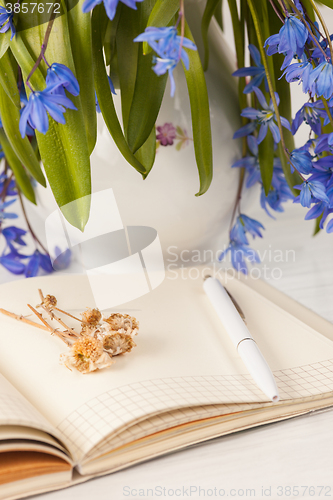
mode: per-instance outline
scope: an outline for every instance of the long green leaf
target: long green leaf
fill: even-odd
[[[146,169],[146,173],[143,178],[146,178],[152,168],[154,164],[156,153],[156,129],[154,126],[150,135],[145,143],[135,154],[136,158],[144,165]]]
[[[152,10],[147,22],[147,27],[152,26],[157,27],[161,27],[168,26],[171,21],[178,11],[180,6],[179,0],[157,0],[153,9]],[[152,50],[146,42],[143,45],[143,51],[146,55]]]
[[[21,163],[29,170],[31,174],[41,185],[46,186],[46,181],[41,169],[39,162],[31,145],[27,137],[26,136],[23,140],[19,132],[19,127],[20,113],[18,109],[8,97],[4,90],[0,84],[0,113],[3,126],[11,146],[20,160]]]
[[[223,22],[223,0],[219,0],[216,8],[214,14],[215,19],[216,19],[219,25],[222,30],[224,29]]]
[[[273,174],[274,152],[274,140],[272,134],[269,129],[265,138],[259,145],[259,157],[260,171],[263,184],[265,191],[266,196],[268,195],[270,188],[272,180]]]
[[[10,52],[6,52],[0,59],[0,84],[13,104],[20,110],[20,97],[17,82],[17,69],[15,73],[9,53]]]
[[[140,19],[138,12],[124,5],[120,5],[120,14],[116,37],[118,71],[121,93],[122,116],[125,135],[127,137],[128,121],[133,98],[137,72],[139,44],[133,42],[134,38],[140,34]]]
[[[88,150],[90,155],[95,146],[97,137],[97,128],[96,107],[93,80],[93,73],[91,39],[91,20],[89,15],[82,12],[82,7],[84,0],[80,0],[77,4],[68,11],[68,20],[71,45],[76,74],[80,87],[80,97],[82,105],[82,109],[88,143]]]
[[[205,50],[204,57],[204,71],[208,70],[209,58],[209,53],[208,32],[209,26],[212,18],[217,7],[221,0],[207,0],[206,6],[202,18],[201,31]]]
[[[158,76],[152,71],[153,59],[153,54],[144,55],[139,48],[138,68],[135,87],[128,123],[128,140],[129,146],[133,152],[136,152],[146,141],[155,125],[165,91],[168,74]]]
[[[325,5],[330,8],[333,9],[333,0],[316,0],[317,2],[317,3]]]
[[[203,70],[198,52],[192,50],[188,50],[189,62],[189,70],[185,70],[185,75],[187,83],[191,109],[193,134],[195,153],[197,165],[199,173],[200,185],[199,191],[196,195],[202,195],[207,191],[212,181],[213,169],[213,165],[211,131],[210,116],[208,94]],[[185,36],[194,42],[193,37],[187,22],[185,28]]]
[[[78,110],[67,110],[65,114],[66,123],[62,126],[49,117],[49,129],[45,135],[36,132],[37,141],[46,173],[56,200],[64,215],[71,224],[83,231],[89,217],[91,185],[89,153],[80,99],[71,97]],[[34,20],[36,27],[18,33],[12,43],[12,50],[21,68],[25,80],[40,50],[46,28],[46,24],[38,26],[38,21]],[[56,62],[64,64],[75,72],[71,50],[66,13],[55,19],[53,30],[50,37],[47,52],[48,63]],[[43,89],[45,85],[44,76],[38,68],[32,76],[30,81],[35,89]],[[45,72],[46,68],[41,64],[40,68]],[[28,95],[30,90],[26,87]]]
[[[16,182],[19,188],[29,201],[36,204],[35,194],[30,181],[29,177],[26,172],[20,161],[16,155],[9,142],[3,129],[0,127],[0,142],[9,165],[14,174]]]
[[[112,97],[103,58],[100,24],[101,10],[104,6],[98,5],[93,9],[92,20],[93,57],[94,77],[95,87],[102,114],[106,124],[117,146],[124,157],[134,168],[142,174],[146,174],[146,171],[142,164],[137,160],[129,148],[126,141],[117,116]]]

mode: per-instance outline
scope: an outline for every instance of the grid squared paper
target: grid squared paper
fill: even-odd
[[[75,460],[80,460],[95,448],[105,445],[105,439],[109,436],[114,438],[118,429],[126,430],[128,438],[129,426],[142,420],[141,426],[146,436],[157,431],[156,423],[160,430],[187,422],[189,418],[198,419],[198,411],[202,418],[216,415],[217,408],[211,405],[223,405],[227,414],[236,403],[249,410],[258,408],[258,403],[263,403],[267,400],[248,374],[243,375],[193,376],[142,381],[105,392],[87,402],[62,421],[58,427]],[[333,359],[318,363],[274,372],[280,395],[281,401],[307,398],[333,392]],[[217,415],[224,415],[223,409],[219,408]],[[193,410],[191,414],[185,413],[189,409]],[[209,404],[210,410],[204,409]],[[155,416],[163,412],[163,416]]]
[[[35,428],[46,432],[53,435],[55,430],[48,422],[29,402],[22,398],[22,396],[5,393],[0,393],[0,425],[15,425]]]

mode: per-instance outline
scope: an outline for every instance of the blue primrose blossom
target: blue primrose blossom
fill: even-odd
[[[0,33],[6,33],[10,28],[11,32],[11,40],[12,40],[16,33],[16,29],[14,24],[13,21],[13,15],[15,15],[11,12],[6,10],[4,6],[0,6]]]
[[[47,111],[53,119],[59,123],[63,124],[65,123],[65,119],[63,115],[67,108],[74,110],[78,110],[77,109],[69,98],[61,94],[54,94],[53,91],[55,87],[47,87],[42,91],[33,91],[29,97],[28,103],[24,108],[20,117],[19,128],[22,138],[24,138],[27,132],[28,124],[32,129],[36,129],[41,133],[45,134],[48,131],[49,123]]]
[[[311,87],[315,85],[315,91],[318,96],[322,96],[326,99],[328,99],[332,96],[333,92],[333,65],[329,61],[324,61],[311,71],[309,78],[309,83]]]
[[[266,91],[268,91],[268,85],[264,65],[262,64],[259,50],[251,43],[248,47],[252,58],[256,66],[254,67],[246,67],[239,69],[233,73],[233,76],[238,77],[242,77],[251,76],[252,78],[250,82],[246,85],[243,91],[246,94],[251,93],[254,89],[254,87],[259,87],[264,79]]]
[[[295,189],[300,190],[300,195],[294,199],[294,203],[300,203],[304,207],[310,208],[311,203],[315,202],[319,200],[325,203],[329,204],[329,199],[325,191],[325,186],[321,182],[315,181],[309,181],[305,180],[302,185],[298,185],[294,186]]]
[[[185,68],[189,70],[189,58],[184,48],[193,50],[197,50],[196,45],[190,40],[177,35],[177,27],[163,27],[165,28],[147,27],[144,32],[134,39],[134,42],[147,42],[157,55],[154,59],[155,66],[153,66],[154,72],[159,76],[168,72],[171,85],[171,95],[173,98],[175,91],[175,83],[173,75],[173,71],[181,59],[184,64]]]
[[[312,162],[312,157],[308,151],[300,149],[294,149],[290,155],[290,164],[292,173],[295,169],[299,172],[306,175],[310,173],[313,169]]]
[[[279,32],[279,38],[278,53],[284,53],[290,51],[297,55],[301,57],[303,53],[305,44],[308,38],[308,31],[306,27],[301,20],[300,20],[294,15],[288,15],[285,19],[284,24]]]
[[[45,272],[49,273],[53,272],[53,267],[49,255],[43,254],[37,249],[32,255],[29,260],[25,268],[25,277],[36,277],[40,268],[44,270]]]
[[[92,10],[95,6],[99,4],[103,1],[106,13],[110,20],[113,20],[116,13],[117,5],[118,7],[119,0],[85,0],[85,1],[82,7],[82,12],[87,13]],[[122,3],[135,10],[137,9],[136,2],[141,2],[144,0],[121,0]]]
[[[58,63],[54,63],[47,69],[46,83],[48,88],[54,87],[53,94],[60,93],[64,95],[64,89],[65,89],[74,96],[78,96],[80,92],[79,84],[75,76],[71,70],[66,66],[62,64]]]
[[[257,127],[257,125],[260,125],[259,133],[257,139],[258,145],[263,141],[267,134],[268,128],[271,130],[273,137],[275,143],[279,143],[281,139],[279,129],[276,123],[275,124],[276,117],[272,100],[270,100],[270,104],[268,105],[264,96],[260,89],[254,87],[254,91],[263,110],[259,110],[250,107],[243,109],[241,116],[254,120],[236,131],[233,137],[234,139],[242,137],[252,133]],[[280,117],[281,123],[286,129],[291,130],[290,125],[287,119],[283,117]],[[279,105],[280,100],[278,95],[276,92],[275,95],[277,105]]]
[[[320,108],[322,103],[319,101],[313,102],[315,103],[310,102],[306,103],[298,110],[292,123],[291,132],[292,130],[293,135],[297,132],[300,126],[304,122],[309,126],[317,136],[321,135],[321,117],[323,116],[323,112]]]
[[[11,205],[16,201],[16,198],[8,201],[6,201],[0,202],[0,222],[6,219],[13,219],[18,218],[18,215],[14,213],[9,212],[5,212],[4,210]]]
[[[302,82],[302,88],[304,93],[309,93],[307,92],[313,93],[313,82],[310,78],[311,72],[312,74],[313,68],[312,64],[304,55],[301,60],[303,61],[288,65],[281,76],[280,79],[284,76],[287,82],[290,83],[297,81]]]

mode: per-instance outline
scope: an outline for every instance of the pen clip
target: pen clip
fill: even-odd
[[[224,288],[234,305],[238,312],[240,316],[246,325],[246,320],[245,315],[241,308],[237,302],[227,289],[224,286]]]

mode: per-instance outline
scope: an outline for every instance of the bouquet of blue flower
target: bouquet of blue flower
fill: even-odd
[[[25,230],[5,224],[17,215],[6,210],[18,198],[24,212],[24,197],[35,203],[34,183],[46,184],[45,174],[59,207],[91,194],[90,156],[95,146],[97,133],[97,113],[101,113],[112,138],[125,159],[146,179],[153,165],[156,151],[156,121],[169,77],[172,97],[175,92],[174,69],[181,63],[184,69],[191,108],[193,140],[200,183],[199,196],[208,191],[212,178],[212,151],[208,94],[204,75],[209,63],[208,30],[214,15],[223,30],[222,0],[207,0],[202,17],[202,36],[205,47],[204,61],[200,59],[192,34],[186,20],[186,0],[71,0],[24,2],[9,0],[0,6],[0,139],[3,167],[0,176],[0,230],[6,241],[5,249],[0,257],[0,263],[12,272],[34,277],[40,268],[47,272],[52,270],[49,256],[32,231],[37,250],[31,255],[22,254]],[[242,190],[259,183],[261,187],[260,203],[268,215],[283,211],[283,203],[290,199],[308,208],[305,219],[316,219],[316,231],[325,227],[327,232],[333,232],[333,221],[325,221],[333,209],[333,51],[331,37],[320,10],[313,0],[240,0],[228,0],[234,32],[238,69],[234,74],[238,79],[242,126],[233,137],[242,142],[243,155],[231,167],[240,169],[239,185],[231,223],[229,246],[220,258],[230,251],[233,265],[238,271],[247,272],[247,261],[258,262],[258,255],[250,248],[248,235],[262,237],[263,225],[241,212]],[[289,85],[298,81],[309,98],[292,120]],[[64,213],[71,224],[83,231],[89,216],[89,203],[79,205],[76,213]],[[295,149],[293,136],[304,121],[309,127],[309,140],[301,148]],[[116,112],[112,96],[120,89],[122,108],[122,124]],[[247,49],[251,65],[245,68]],[[332,0],[321,1],[333,9]]]

